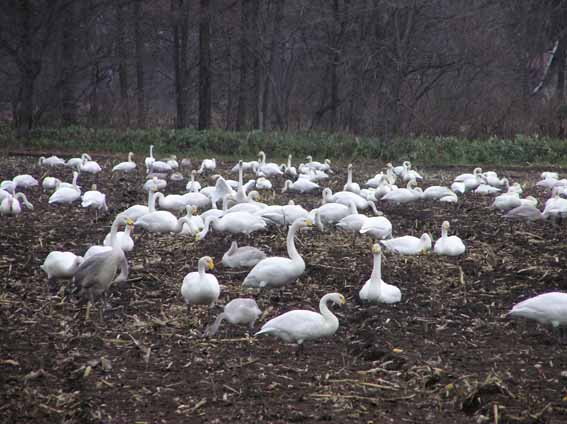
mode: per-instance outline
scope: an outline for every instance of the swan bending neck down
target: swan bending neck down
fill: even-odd
[[[289,258],[281,257],[271,257],[258,262],[246,277],[242,283],[243,287],[262,288],[280,288],[294,281],[303,274],[305,267],[305,262],[298,252],[295,245],[294,240],[295,235],[300,228],[313,225],[312,220],[304,217],[298,219],[290,226],[287,237],[287,251]]]
[[[270,334],[288,343],[298,343],[297,356],[303,351],[303,342],[307,340],[311,340],[333,335],[337,330],[339,326],[338,318],[329,310],[328,303],[332,302],[335,304],[342,305],[346,303],[344,296],[338,293],[328,293],[322,297],[319,303],[319,307],[320,313],[307,310],[298,310],[290,311],[272,319],[262,326],[261,330],[254,335]]]

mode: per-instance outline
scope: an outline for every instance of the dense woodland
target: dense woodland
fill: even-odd
[[[27,136],[33,127],[76,125],[123,128],[157,127],[246,130],[322,130],[376,135],[387,139],[393,135],[436,134],[468,136],[530,134],[563,135],[567,113],[565,105],[565,77],[567,42],[567,1],[563,0],[219,0],[1,0],[0,7],[0,120],[11,121],[19,136]]]

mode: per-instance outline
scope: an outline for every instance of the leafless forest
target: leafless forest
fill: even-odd
[[[567,40],[567,0],[494,1],[490,0],[39,0],[1,0],[0,7],[0,120],[11,121],[21,137],[35,127],[79,124],[94,127],[153,127],[251,129],[326,130],[378,135],[439,134],[468,136],[530,134],[562,135],[565,116],[565,67]]]

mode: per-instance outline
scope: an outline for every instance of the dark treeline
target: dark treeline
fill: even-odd
[[[1,0],[0,5],[0,120],[12,120],[18,135],[25,136],[36,126],[78,125],[121,128],[166,127],[221,128],[239,130],[326,130],[377,135],[387,139],[394,135],[422,134],[475,136],[526,133],[561,135],[567,115],[565,103],[565,78],[567,43],[567,0],[167,0]]]

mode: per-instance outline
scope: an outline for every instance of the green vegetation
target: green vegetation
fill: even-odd
[[[567,140],[533,136],[517,136],[512,139],[491,138],[487,139],[468,139],[453,137],[428,137],[422,136],[397,138],[389,142],[373,137],[355,137],[349,134],[305,132],[298,133],[280,132],[235,132],[219,130],[201,131],[190,129],[178,130],[158,128],[143,130],[88,129],[83,127],[71,127],[60,129],[43,128],[34,130],[30,139],[23,146],[21,141],[16,139],[12,130],[6,126],[0,126],[0,145],[9,150],[27,149],[48,152],[65,151],[147,152],[149,144],[154,144],[160,155],[174,153],[180,156],[198,157],[213,156],[220,158],[231,158],[235,157],[252,158],[261,149],[271,158],[283,159],[290,153],[298,159],[310,154],[320,160],[324,158],[337,159],[361,158],[389,161],[411,160],[421,164],[544,164],[567,165]]]

